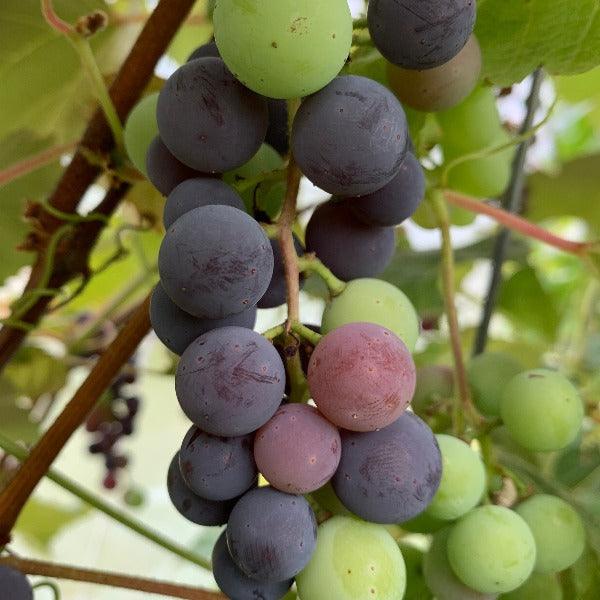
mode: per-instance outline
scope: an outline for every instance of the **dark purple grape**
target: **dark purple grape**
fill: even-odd
[[[164,227],[168,229],[179,217],[193,209],[209,205],[224,205],[233,207],[245,212],[245,207],[242,199],[231,186],[219,179],[207,177],[197,177],[192,179],[188,179],[177,186],[169,195],[166,201],[163,214]]]
[[[254,454],[259,470],[271,485],[284,492],[295,494],[306,494],[323,486],[333,475],[339,463],[341,444],[339,431],[335,426],[324,418],[314,407],[304,404],[288,404],[280,407],[273,417],[256,432]]]
[[[177,452],[171,462],[168,470],[167,483],[168,492],[173,506],[187,519],[196,524],[208,526],[222,525],[226,523],[237,500],[219,501],[207,500],[199,497],[188,488],[182,476],[179,465],[179,452]]]
[[[33,600],[33,591],[28,579],[23,573],[5,565],[0,565],[0,597],[10,600]]]
[[[211,57],[216,57],[220,58],[220,54],[216,45],[216,42],[213,40],[200,46],[193,51],[188,57],[186,62],[200,58]]]
[[[395,234],[393,228],[367,225],[356,217],[346,202],[329,201],[319,206],[312,215],[306,229],[306,250],[313,253],[338,277],[346,281],[359,278],[372,277],[381,273],[392,259],[395,249]]]
[[[293,578],[280,582],[260,582],[250,578],[242,572],[232,559],[227,546],[226,532],[224,531],[217,540],[212,553],[212,566],[214,578],[222,592],[232,600],[280,600],[287,593],[293,582]]]
[[[268,99],[269,124],[265,138],[265,142],[275,149],[279,154],[283,155],[287,154],[289,147],[288,120],[288,115],[287,104],[285,100],[275,99]]]
[[[170,350],[176,354],[181,355],[185,350],[197,337],[211,330],[227,326],[238,326],[253,329],[255,323],[257,311],[255,305],[241,312],[221,319],[201,319],[193,316],[180,309],[168,296],[159,282],[153,292],[150,304],[150,318],[154,331],[163,344]]]
[[[408,130],[405,114],[402,107],[392,92],[377,82],[361,76],[349,75],[338,77],[323,89],[304,100],[294,119],[291,144],[294,157],[305,175],[316,185],[332,194],[343,196],[358,196],[370,193],[384,186],[397,174],[407,149]]]
[[[158,260],[159,273],[164,290],[181,309],[197,317],[213,319],[220,319],[243,311],[256,304],[268,287],[273,271],[273,253],[268,239],[260,225],[247,214],[233,207],[212,205],[194,209],[180,217],[167,231],[160,248]]]
[[[197,177],[199,173],[177,160],[169,151],[160,138],[156,136],[148,148],[146,159],[146,168],[149,180],[160,193],[166,196],[178,185],[185,180],[190,178]]]
[[[238,327],[225,327],[208,332],[196,339],[182,355],[175,378],[176,393],[182,408],[188,418],[203,430],[214,435],[229,436],[239,436],[255,431],[270,419],[280,405],[284,393],[285,373],[282,361],[273,345],[260,335],[250,330]]]
[[[438,488],[442,472],[441,454],[433,432],[418,416],[406,411],[397,421],[378,431],[363,433],[342,431],[342,456],[339,467],[332,481],[332,485],[338,497],[349,510],[363,519],[377,523],[397,524],[411,519],[426,509]]]
[[[274,262],[273,274],[268,289],[258,303],[258,308],[264,309],[277,307],[285,303],[287,290],[285,276],[285,269],[278,239],[271,239],[270,241],[273,252]],[[302,256],[304,251],[298,239],[294,236],[294,244],[297,255]]]
[[[440,66],[456,56],[465,45],[473,30],[476,14],[476,0],[370,0],[368,7],[368,23],[372,41],[379,51],[392,63],[408,69],[425,69]]]
[[[398,173],[386,186],[370,194],[355,198],[348,198],[346,201],[353,214],[366,224],[380,226],[394,226],[400,224],[414,213],[423,199],[425,190],[425,180],[422,167],[416,157],[411,153],[407,153]]]
[[[188,487],[194,492],[203,498],[213,500],[228,500],[239,496],[249,489],[257,480],[258,473],[253,454],[253,435],[248,435],[229,438],[213,436],[202,431],[197,426],[192,426],[184,438],[179,455],[181,472]]]
[[[226,530],[227,542],[232,559],[245,574],[260,581],[275,582],[288,580],[296,575],[308,564],[316,545],[317,523],[313,512],[308,502],[301,496],[286,494],[271,487],[261,487],[246,493],[238,502],[231,513]]]
[[[268,124],[268,112],[266,100],[248,89],[236,80],[220,58],[205,57],[193,60],[183,65],[169,78],[160,92],[157,108],[157,119],[160,136],[173,155],[185,164],[200,171],[210,173],[220,173],[237,168],[252,158],[264,141]]]

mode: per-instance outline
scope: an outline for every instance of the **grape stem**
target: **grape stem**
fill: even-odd
[[[61,596],[60,589],[57,584],[51,581],[42,581],[32,585],[32,590],[36,590],[42,588],[49,588],[52,592],[55,600],[60,600]]]
[[[298,259],[298,267],[301,272],[315,273],[323,279],[327,286],[332,296],[336,296],[342,293],[346,287],[346,283],[338,278],[318,259],[314,253],[308,253]]]
[[[273,340],[279,337],[285,333],[285,324],[280,324],[269,329],[261,334],[264,337],[268,340]]]
[[[292,323],[291,330],[307,341],[312,345],[315,346],[319,343],[323,336],[307,327],[300,322]]]
[[[523,218],[498,207],[450,190],[445,190],[444,194],[447,201],[451,204],[474,213],[485,215],[493,219],[498,223],[514,231],[568,253],[583,257],[591,250],[598,246],[598,242],[578,242],[570,241],[555,235],[533,223]]]
[[[168,551],[205,569],[210,569],[210,562],[202,557],[175,543],[168,540],[142,523],[130,517],[101,498],[87,491],[77,483],[53,469],[49,469],[45,475],[50,480],[74,496],[103,513],[112,519]],[[16,458],[22,462],[28,459],[29,453],[19,445],[0,433],[0,448],[6,453]]]
[[[454,360],[455,376],[458,392],[458,397],[454,403],[452,419],[454,433],[458,436],[463,435],[465,428],[465,418],[471,426],[478,426],[481,420],[473,404],[467,377],[461,341],[459,325],[455,301],[455,271],[454,254],[450,230],[450,221],[447,206],[442,195],[434,192],[430,199],[434,211],[437,217],[440,231],[442,238],[441,265],[445,306],[449,329],[452,352]]]
[[[24,505],[31,495],[73,433],[83,422],[94,406],[101,395],[133,353],[150,329],[149,307],[150,295],[138,307],[115,339],[101,356],[89,375],[59,416],[39,440],[17,473],[0,495],[0,545],[4,545],[10,538],[10,533]]]
[[[182,585],[149,579],[96,570],[80,568],[59,564],[21,558],[14,556],[0,557],[0,565],[7,566],[26,574],[83,582],[132,590],[153,594],[188,600],[225,600],[225,596],[219,593]]]

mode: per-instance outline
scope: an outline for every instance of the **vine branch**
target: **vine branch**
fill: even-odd
[[[37,443],[17,473],[0,495],[0,546],[10,540],[10,533],[23,506],[73,433],[81,424],[92,409],[100,396],[108,386],[148,332],[150,328],[149,309],[150,295],[139,306],[115,339],[101,356],[87,378],[74,395],[63,411]]]
[[[153,75],[155,65],[164,53],[173,37],[193,6],[195,0],[161,0],[146,22],[137,40],[110,87],[109,93],[120,120],[124,121]],[[61,212],[75,214],[81,198],[102,172],[100,164],[91,164],[88,158],[90,153],[96,156],[108,155],[114,147],[114,140],[102,110],[97,110],[91,119],[80,141],[76,152],[50,197],[47,204]],[[50,287],[57,288],[86,272],[88,257],[103,226],[99,224],[78,223],[73,232],[62,241],[54,260]],[[48,211],[41,210],[35,216],[35,230],[31,232],[22,247],[37,254],[25,292],[36,289],[44,269],[48,242],[65,221]],[[0,332],[0,369],[8,362],[26,337],[27,331],[23,328],[13,328],[7,325]],[[110,189],[95,212],[109,217],[129,189],[128,185],[121,183]],[[40,297],[21,319],[25,323],[36,325],[45,313],[52,297]]]
[[[197,588],[149,579],[96,570],[80,568],[59,564],[21,558],[14,556],[0,557],[0,564],[10,567],[26,574],[48,577],[115,587],[188,600],[225,600],[225,596],[217,592],[213,592]]]

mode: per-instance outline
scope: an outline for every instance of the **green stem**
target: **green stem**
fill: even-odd
[[[319,343],[323,336],[307,327],[299,322],[295,322],[291,324],[291,330],[298,334],[300,336],[314,346],[315,346]]]
[[[287,172],[287,165],[270,172],[262,173],[254,177],[240,180],[239,182],[233,183],[233,187],[241,194],[264,182],[271,181],[276,181],[282,178],[282,176]]]
[[[342,293],[346,287],[346,283],[335,276],[328,267],[325,266],[318,258],[313,255],[306,255],[298,258],[298,267],[300,272],[315,273],[323,279],[327,286],[332,296],[336,296]]]
[[[76,33],[72,33],[67,36],[75,48],[78,53],[83,66],[88,75],[96,97],[105,115],[105,117],[113,135],[115,146],[119,149],[123,148],[124,144],[123,135],[123,126],[116,110],[96,61],[90,45],[88,39]]]
[[[262,334],[262,336],[271,341],[282,335],[285,331],[285,324],[280,324],[269,329]]]
[[[34,591],[38,589],[46,587],[52,590],[54,596],[54,600],[60,600],[61,596],[60,588],[56,583],[49,581],[43,581],[35,584],[31,587]]]
[[[49,479],[87,504],[95,508],[119,523],[174,554],[206,569],[211,569],[210,562],[185,548],[168,540],[160,534],[152,530],[142,523],[131,517],[87,491],[76,483],[51,468],[46,474]],[[0,448],[20,461],[26,460],[28,456],[27,451],[4,435],[0,433]]]

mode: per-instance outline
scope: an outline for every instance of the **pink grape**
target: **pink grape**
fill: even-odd
[[[386,426],[395,421],[404,411],[413,397],[416,381],[415,365],[410,353],[403,342],[389,330],[373,323],[350,323],[331,331],[320,341],[311,357],[308,369],[308,383],[313,398],[318,408],[325,417],[338,426],[354,431],[372,431]]]

